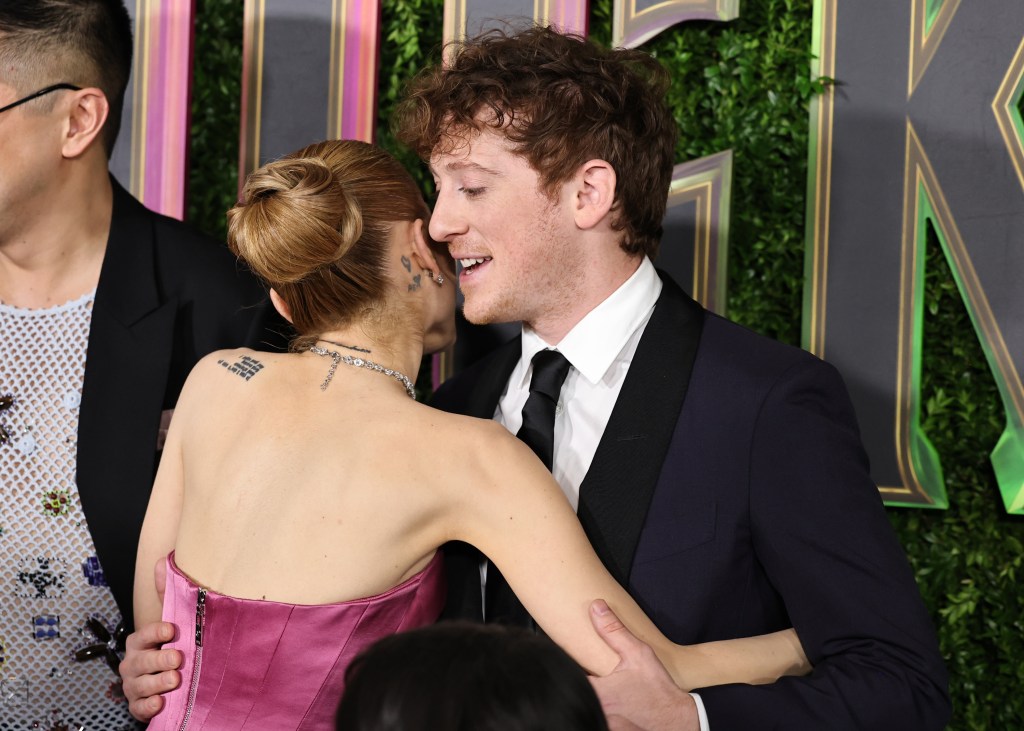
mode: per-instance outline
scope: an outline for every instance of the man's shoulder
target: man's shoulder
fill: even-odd
[[[797,363],[820,362],[815,356],[799,348],[758,333],[741,324],[708,310],[682,290],[667,272],[659,271],[663,287],[657,306],[666,309],[670,314],[663,318],[652,318],[645,335],[661,340],[679,337],[678,330],[695,318],[700,320],[699,326],[691,329],[699,333],[696,362],[713,362],[717,365],[731,364],[740,367],[747,367],[754,371],[767,372],[788,368]]]
[[[712,361],[717,365],[767,375],[775,375],[794,368],[831,367],[822,360],[810,352],[759,333],[719,315],[707,311],[698,357]]]
[[[754,414],[767,403],[792,397],[812,400],[845,411],[850,408],[849,397],[845,381],[836,367],[807,351],[755,332],[715,314],[707,313],[691,381],[690,395],[686,402],[693,408],[721,408],[727,402],[731,408]]]
[[[97,300],[98,308],[124,321],[133,321],[155,308],[173,302],[180,314],[189,320],[194,337],[202,344],[198,352],[242,344],[257,345],[259,350],[280,350],[285,348],[289,329],[271,308],[264,285],[222,244],[190,225],[147,209],[114,181],[114,205],[108,246],[99,282]]]
[[[123,189],[115,185],[115,203],[111,229],[111,239],[125,239],[124,244],[132,246],[143,244],[139,239],[149,239],[156,262],[156,274],[168,288],[186,287],[191,290],[213,292],[221,291],[234,292],[249,299],[262,294],[262,288],[251,273],[228,249],[225,243],[217,240],[191,225],[149,209]]]
[[[226,245],[200,230],[193,225],[153,211],[147,208],[146,213],[151,219],[158,246],[172,246],[176,249],[192,253],[196,251],[222,250],[227,251]]]
[[[111,178],[113,192],[112,233],[126,233],[136,237],[148,235],[154,237],[160,246],[177,245],[186,249],[224,246],[193,226],[149,208],[136,198],[115,180]]]
[[[183,264],[190,269],[208,270],[219,273],[233,273],[245,270],[227,247],[225,242],[219,241],[189,224],[146,209],[153,220],[154,244],[161,259]]]

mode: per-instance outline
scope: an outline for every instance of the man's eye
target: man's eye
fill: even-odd
[[[485,188],[479,187],[469,188],[471,187],[464,187],[459,190],[470,198],[479,196],[481,194],[485,191]]]

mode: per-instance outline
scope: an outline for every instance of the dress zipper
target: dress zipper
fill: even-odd
[[[206,589],[199,588],[196,606],[195,629],[195,643],[196,647],[191,681],[186,709],[179,731],[185,731],[192,713],[197,691],[202,658],[202,652],[203,632],[205,616]]]

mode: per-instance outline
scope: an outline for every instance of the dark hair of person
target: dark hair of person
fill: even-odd
[[[102,133],[102,139],[108,158],[112,152],[120,127],[125,94],[132,65],[132,34],[130,17],[122,0],[3,0],[0,4],[0,68],[4,69],[6,82],[20,94],[28,94],[52,84],[69,83],[82,87],[99,87],[106,97],[110,108]],[[41,110],[51,110],[56,97],[48,95],[28,103]]]
[[[659,244],[673,164],[677,127],[665,101],[670,79],[666,70],[646,52],[623,49],[607,50],[579,36],[564,35],[551,28],[533,27],[512,35],[497,29],[449,47],[448,64],[425,69],[411,83],[392,121],[396,137],[427,161],[435,151],[449,151],[468,139],[471,132],[489,127],[503,134],[538,173],[549,196],[557,186],[571,179],[586,161],[599,158],[613,165],[617,179],[613,226],[624,234],[620,245],[628,253],[655,256]]]
[[[600,703],[583,670],[567,654],[545,636],[515,627],[458,622],[447,622],[383,638],[355,659],[346,672],[346,689],[336,717],[338,731],[562,731],[606,731],[607,726]]]
[[[290,307],[293,325],[299,336],[291,347],[304,351],[323,332],[343,326],[357,317],[388,316],[384,303],[390,281],[387,260],[392,224],[399,221],[429,220],[429,210],[411,176],[394,158],[378,147],[351,139],[315,143],[255,170],[245,182],[240,202],[228,212],[228,245],[261,279],[276,290]]]

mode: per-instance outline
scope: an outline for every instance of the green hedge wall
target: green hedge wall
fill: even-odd
[[[1024,607],[1024,596],[1017,579],[1024,553],[1024,519],[1005,515],[988,458],[1004,422],[996,387],[934,235],[928,252],[923,389],[925,428],[943,459],[951,509],[944,511],[890,509],[889,514],[915,569],[921,591],[935,621],[950,673],[955,729],[1008,729],[1024,727]],[[809,98],[818,90],[810,80],[811,1],[807,0],[763,0],[743,4],[741,19],[728,23],[693,22],[664,32],[644,47],[669,67],[675,81],[669,100],[680,126],[679,160],[732,148],[735,152],[729,280],[729,316],[751,328],[789,343],[798,344],[803,280],[803,253]],[[235,199],[240,85],[242,4],[199,0],[188,219],[220,238],[224,234],[224,212]],[[412,156],[396,148],[386,121],[406,79],[422,66],[440,59],[442,0],[384,0],[378,142],[402,158],[429,192],[422,166]],[[606,44],[611,36],[611,0],[594,0],[590,23],[591,35]]]

